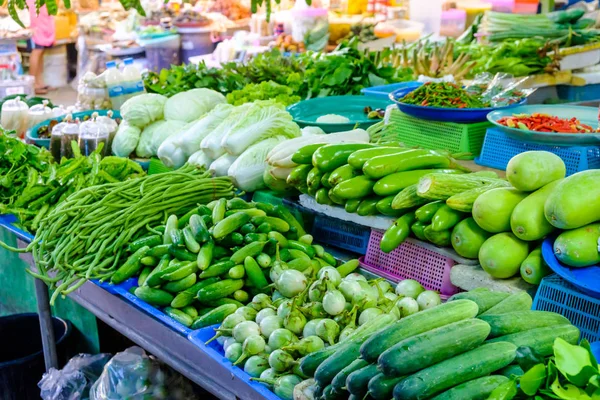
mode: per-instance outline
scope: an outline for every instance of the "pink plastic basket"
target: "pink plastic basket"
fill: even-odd
[[[369,241],[366,254],[361,263],[363,268],[376,274],[396,282],[405,279],[414,279],[421,283],[426,289],[438,291],[444,296],[451,296],[461,290],[450,282],[450,270],[457,263],[454,259],[435,251],[435,246],[410,238],[393,251],[387,254],[380,250],[380,242],[384,232],[373,229]]]

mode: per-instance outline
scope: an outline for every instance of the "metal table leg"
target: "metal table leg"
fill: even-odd
[[[50,368],[58,368],[58,363],[55,337],[53,329],[52,316],[49,301],[48,287],[41,279],[35,279],[35,288],[38,312],[40,324],[41,335],[46,371],[49,371]]]
[[[57,356],[56,343],[53,329],[51,309],[49,303],[49,295],[47,286],[41,279],[34,279],[35,283],[35,288],[37,308],[40,324],[40,328],[43,350],[46,372],[51,368],[58,368],[58,361]],[[20,258],[27,262],[30,267],[35,270],[35,263],[30,253],[20,254]],[[22,248],[28,245],[24,242],[17,239],[18,247]]]

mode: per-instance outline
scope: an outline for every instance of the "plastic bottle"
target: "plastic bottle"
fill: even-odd
[[[115,61],[110,61],[106,63],[107,69],[105,78],[108,92],[110,100],[112,104],[112,108],[119,110],[121,106],[126,100],[126,95],[124,90],[123,81],[124,81],[123,76],[119,70],[117,69]]]
[[[124,60],[125,66],[123,70],[123,84],[126,97],[128,99],[145,92],[144,86],[141,73],[139,69],[134,65],[132,58],[128,58]]]

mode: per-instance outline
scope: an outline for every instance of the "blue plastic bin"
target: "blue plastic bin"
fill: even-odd
[[[349,251],[362,255],[366,253],[371,233],[371,228],[334,218],[305,207],[288,199],[283,199],[284,203],[287,207],[300,213],[303,217],[305,228],[315,239],[318,242]]]
[[[587,147],[577,146],[569,147],[544,145],[524,142],[510,138],[499,129],[492,128],[487,130],[481,153],[475,160],[476,164],[498,169],[505,170],[509,161],[512,157],[525,151],[540,150],[548,151],[557,155],[565,162],[567,175],[571,175],[584,170],[600,168],[600,147]]]
[[[556,85],[557,92],[559,99],[564,100],[571,102],[576,102],[591,101],[600,99],[600,84],[594,84],[590,85],[581,86],[563,85]]]
[[[156,319],[164,325],[172,329],[183,336],[187,336],[192,330],[176,321],[157,308],[145,302],[129,292],[130,288],[137,287],[137,276],[117,285],[113,285],[114,289],[114,293],[120,296],[132,304],[137,308]]]
[[[600,341],[600,299],[596,299],[579,291],[573,286],[558,276],[554,274],[544,278],[539,287],[531,309],[555,312],[564,316],[581,331],[581,339],[585,338],[591,342]]]
[[[282,400],[272,392],[263,384],[249,380],[251,377],[240,368],[234,365],[224,357],[224,352],[222,347],[216,340],[206,345],[204,343],[214,336],[214,329],[220,325],[214,325],[212,326],[193,331],[188,336],[189,340],[212,358],[223,365],[235,376],[239,379],[245,382],[264,398],[270,400]]]

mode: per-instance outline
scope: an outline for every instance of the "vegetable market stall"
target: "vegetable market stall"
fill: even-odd
[[[255,390],[235,376],[222,364],[209,357],[205,351],[192,344],[186,337],[182,336],[122,298],[116,296],[112,290],[107,290],[108,285],[102,285],[92,282],[88,282],[72,293],[69,297],[114,329],[154,355],[188,378],[220,398],[230,399],[245,398],[256,398]],[[47,321],[51,321],[47,284],[36,278],[36,294],[38,298],[38,311],[41,317],[46,367],[58,367],[52,328],[48,329]],[[3,216],[0,220],[0,226],[20,239],[22,247],[32,240],[32,236],[12,226],[14,218]],[[30,257],[29,266],[35,269],[35,264]]]

